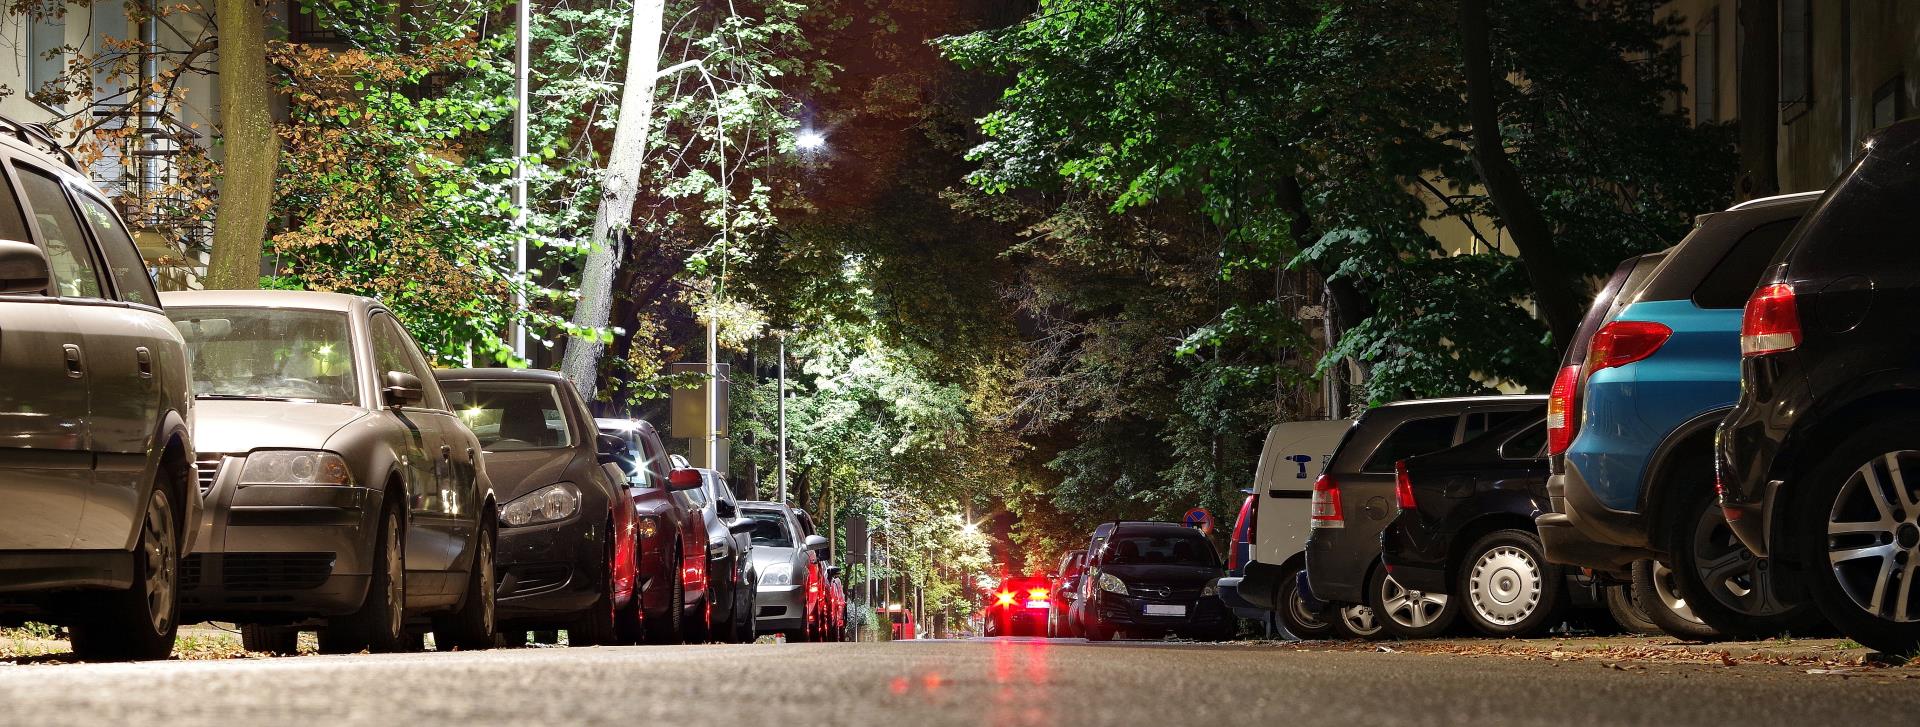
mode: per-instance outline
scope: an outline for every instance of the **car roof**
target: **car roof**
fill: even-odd
[[[1160,522],[1125,522],[1118,524],[1114,530],[1114,535],[1129,534],[1192,534],[1196,536],[1201,536],[1200,531],[1192,527],[1178,523]]]
[[[1759,198],[1737,204],[1729,208],[1728,211],[1736,211],[1803,202],[1811,203],[1825,194],[1825,190],[1785,194]]]
[[[441,369],[433,372],[438,380],[493,380],[532,381],[560,384],[570,383],[568,379],[562,374],[556,371],[539,369],[475,368]]]
[[[195,291],[169,291],[160,293],[163,307],[183,306],[204,307],[288,308],[350,312],[372,307],[383,307],[373,299],[362,296],[330,292],[279,290],[199,290]]]
[[[1454,408],[1484,403],[1523,403],[1530,400],[1544,402],[1549,398],[1545,395],[1531,394],[1468,396],[1402,400],[1376,406],[1371,410],[1384,409],[1417,408]]]
[[[26,154],[52,162],[54,166],[65,172],[84,176],[83,168],[71,152],[66,149],[52,134],[46,124],[21,122],[7,115],[0,115],[0,143]]]
[[[653,430],[654,426],[647,420],[635,418],[607,418],[597,417],[593,420],[599,428],[606,431],[646,431]]]

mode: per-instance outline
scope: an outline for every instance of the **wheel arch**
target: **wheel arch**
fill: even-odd
[[[1673,503],[1683,495],[1689,469],[1697,467],[1705,484],[1711,486],[1714,481],[1714,444],[1717,427],[1732,409],[1728,406],[1697,414],[1670,432],[1654,450],[1642,481],[1641,511],[1648,529],[1647,540],[1652,549],[1664,553],[1669,551],[1666,535],[1672,531],[1672,518],[1686,516],[1673,510]]]
[[[1789,482],[1808,474],[1820,463],[1819,454],[1827,452],[1850,435],[1869,427],[1880,417],[1912,411],[1920,407],[1920,388],[1900,388],[1885,390],[1855,399],[1814,417],[1804,418],[1789,432],[1768,470],[1767,480]],[[1783,534],[1787,514],[1804,506],[1806,488],[1789,485],[1781,488],[1785,499],[1769,508],[1768,533]],[[1797,566],[1791,558],[1779,558],[1786,565]],[[1783,555],[1792,551],[1788,549],[1779,549]]]
[[[1533,518],[1514,510],[1496,510],[1483,513],[1468,521],[1457,530],[1448,548],[1447,563],[1447,579],[1450,584],[1457,575],[1471,546],[1488,534],[1502,530],[1521,530],[1538,535]]]

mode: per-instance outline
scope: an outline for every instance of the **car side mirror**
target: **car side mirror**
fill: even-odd
[[[623,438],[614,435],[602,433],[596,438],[597,460],[600,464],[618,464],[624,467],[631,461],[631,451],[627,443]]]
[[[411,373],[400,371],[387,371],[383,378],[383,400],[388,407],[405,407],[417,405],[424,401],[424,385],[420,378]]]
[[[50,265],[44,251],[30,243],[0,239],[0,293],[44,293],[50,286]]]
[[[674,491],[683,491],[697,489],[703,485],[703,479],[699,471],[689,468],[671,470],[668,479],[668,489]]]
[[[733,502],[722,499],[715,502],[716,512],[720,517],[731,520],[738,516],[738,508]]]
[[[823,551],[827,549],[829,545],[829,540],[822,535],[808,535],[803,542],[803,549],[807,551]]]

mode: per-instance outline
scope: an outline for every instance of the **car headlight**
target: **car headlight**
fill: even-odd
[[[792,577],[790,569],[784,568],[773,568],[763,573],[760,584],[766,586],[781,586],[790,585],[792,581]]]
[[[1125,583],[1120,579],[1112,574],[1104,572],[1100,574],[1097,582],[1100,590],[1121,595],[1128,595],[1129,592]]]
[[[658,518],[654,516],[639,516],[636,520],[634,526],[635,532],[639,538],[644,539],[653,537],[658,531]]]
[[[539,489],[517,498],[501,508],[500,523],[507,527],[516,527],[560,521],[572,516],[580,509],[581,495],[576,487],[568,483],[556,483]]]
[[[1200,595],[1203,597],[1218,595],[1218,586],[1217,582],[1209,582],[1202,590]]]
[[[344,459],[332,452],[313,450],[264,450],[248,453],[241,474],[241,484],[350,486],[354,484],[352,475]]]

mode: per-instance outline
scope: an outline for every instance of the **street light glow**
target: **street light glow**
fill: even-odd
[[[824,134],[814,129],[803,129],[795,137],[795,147],[802,151],[816,151],[826,148],[826,138]]]

